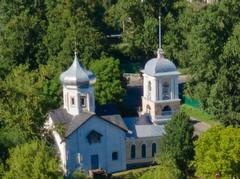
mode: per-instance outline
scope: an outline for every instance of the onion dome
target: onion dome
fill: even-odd
[[[158,52],[157,58],[150,59],[145,65],[143,72],[146,74],[153,76],[157,76],[161,74],[161,73],[176,72],[177,72],[177,69],[173,62],[165,58],[164,59],[163,53],[164,53],[162,49],[159,49]]]
[[[69,69],[64,72],[60,75],[60,80],[62,84],[62,85],[66,85],[77,86],[81,88],[85,88],[89,87],[90,80],[89,77],[88,72],[80,65],[78,59],[77,54],[75,51],[75,56],[74,60],[72,64],[69,68]]]

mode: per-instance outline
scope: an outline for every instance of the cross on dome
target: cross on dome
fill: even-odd
[[[164,58],[163,53],[164,55],[164,52],[161,46],[161,17],[159,14],[159,47],[157,51],[157,58],[159,59],[163,59]]]

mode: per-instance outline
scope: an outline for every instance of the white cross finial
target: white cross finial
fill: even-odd
[[[161,59],[162,57],[163,59],[163,54],[164,54],[163,50],[161,46],[162,45],[161,42],[161,17],[159,14],[159,48],[157,52],[157,58]]]
[[[159,14],[159,49],[161,49],[161,16]]]
[[[78,59],[77,54],[78,56],[77,49],[77,40],[75,36],[75,41],[74,45],[75,45],[74,55],[76,60]]]

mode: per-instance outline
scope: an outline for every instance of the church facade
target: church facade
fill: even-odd
[[[95,75],[80,65],[76,54],[73,62],[69,69],[62,73],[60,78],[63,88],[63,107],[53,110],[49,113],[49,117],[46,123],[46,128],[51,131],[58,150],[63,170],[67,175],[72,173],[75,169],[81,169],[87,172],[96,169],[103,169],[108,173],[112,173],[140,166],[153,164],[155,155],[159,149],[159,142],[162,135],[164,135],[164,125],[166,121],[170,120],[172,115],[179,110],[180,100],[178,96],[178,85],[177,78],[180,73],[177,70],[175,65],[169,60],[164,58],[162,49],[159,49],[157,58],[152,59],[147,62],[143,71],[143,85],[142,110],[139,116],[122,118],[119,114],[115,113],[107,114],[97,110],[95,105],[94,84],[96,80]]]

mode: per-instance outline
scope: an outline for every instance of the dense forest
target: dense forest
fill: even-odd
[[[126,82],[123,77],[124,66],[130,66],[137,63],[143,66],[146,61],[155,56],[158,45],[158,15],[162,16],[162,40],[165,57],[174,61],[183,72],[191,76],[191,80],[187,85],[185,92],[188,96],[199,100],[202,109],[213,116],[217,120],[223,125],[212,129],[195,142],[196,149],[194,159],[193,142],[187,137],[185,141],[187,149],[181,152],[182,148],[171,148],[174,145],[168,144],[167,139],[171,140],[171,129],[164,143],[171,149],[163,149],[167,151],[179,151],[179,153],[171,153],[158,158],[165,162],[160,171],[172,170],[170,178],[180,178],[196,171],[196,175],[209,177],[214,173],[219,173],[223,176],[240,176],[240,148],[239,143],[240,107],[240,6],[239,0],[221,0],[217,3],[208,5],[197,2],[190,3],[185,0],[65,0],[0,0],[0,178],[61,178],[62,174],[59,168],[49,136],[44,129],[44,123],[47,117],[47,112],[60,106],[62,102],[62,94],[59,76],[62,71],[68,68],[73,59],[74,50],[78,52],[80,63],[95,73],[98,80],[95,86],[96,94],[96,99],[99,104],[114,103],[119,104],[126,91]],[[224,145],[218,148],[212,143],[213,150],[209,153],[216,161],[205,158],[204,152],[211,142],[224,140]],[[175,134],[184,137],[192,133],[192,127],[181,123],[177,119],[187,118],[184,113],[175,117],[181,127],[185,126],[189,134]],[[231,137],[235,140],[233,145],[227,140]],[[232,150],[228,157],[223,154],[230,150]],[[166,155],[171,155],[170,159],[165,159]],[[205,166],[207,160],[211,166]],[[169,126],[174,128],[174,124],[168,124]],[[152,174],[146,173],[145,178]],[[176,166],[176,170],[170,166]],[[224,159],[228,158],[228,162]]]

